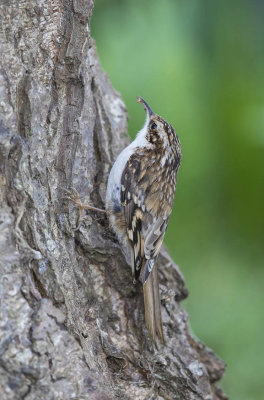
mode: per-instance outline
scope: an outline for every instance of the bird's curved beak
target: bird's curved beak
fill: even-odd
[[[137,98],[137,102],[140,103],[142,103],[145,110],[148,114],[149,118],[152,115],[154,115],[154,113],[150,107],[143,98],[142,98],[138,96]]]

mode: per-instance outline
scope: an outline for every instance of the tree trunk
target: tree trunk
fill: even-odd
[[[224,372],[224,364],[210,350],[189,336],[187,315],[178,303],[188,295],[182,275],[164,249],[159,259],[159,270],[163,305],[162,310],[167,346],[155,351],[145,328],[142,289],[141,284],[133,285],[130,268],[126,263],[116,239],[109,228],[107,218],[100,213],[86,212],[82,222],[78,227],[78,210],[66,199],[63,189],[73,187],[78,190],[83,201],[102,208],[104,204],[106,182],[111,165],[120,151],[130,141],[126,135],[126,109],[118,93],[113,90],[106,75],[102,72],[94,43],[90,36],[89,21],[93,7],[93,0],[48,0],[43,2],[11,0],[2,2],[2,11],[0,90],[1,96],[0,146],[1,172],[0,176],[1,198],[0,263],[1,267],[0,372],[0,385],[1,399],[47,400],[52,399],[227,399],[215,385]]]

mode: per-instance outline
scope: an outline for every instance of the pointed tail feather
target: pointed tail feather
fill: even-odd
[[[143,286],[144,297],[145,313],[146,325],[152,339],[155,344],[157,344],[157,337],[164,345],[165,342],[162,324],[161,309],[160,297],[159,290],[159,284],[156,264],[151,273],[146,281]]]

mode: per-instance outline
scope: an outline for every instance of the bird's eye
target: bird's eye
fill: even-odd
[[[156,123],[152,123],[150,127],[151,130],[156,130],[157,128],[157,127]]]

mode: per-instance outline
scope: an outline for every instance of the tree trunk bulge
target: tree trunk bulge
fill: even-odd
[[[64,196],[63,188],[75,187],[84,202],[104,207],[106,181],[112,164],[119,152],[130,141],[126,135],[126,109],[118,93],[112,88],[106,75],[101,69],[94,42],[90,37],[89,22],[93,7],[92,0],[49,0],[36,2],[32,0],[3,0],[1,4],[2,25],[1,34],[0,105],[1,109],[0,132],[1,187],[0,244],[1,285],[0,352],[0,391],[2,400],[97,399],[227,399],[215,383],[223,374],[225,366],[210,350],[189,335],[187,313],[180,308],[180,301],[188,295],[182,275],[164,249],[158,261],[163,305],[162,309],[167,345],[155,353],[145,327],[141,284],[133,286],[130,267],[126,264],[114,235],[109,229],[107,218],[99,213],[86,213],[82,223],[78,229],[78,211]]]

